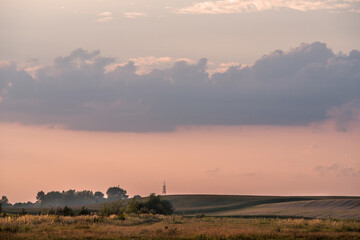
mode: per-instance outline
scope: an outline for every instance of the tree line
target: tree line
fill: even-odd
[[[24,207],[24,205],[32,207],[42,207],[42,211],[37,214],[48,215],[68,216],[91,215],[98,214],[96,215],[104,216],[117,215],[119,219],[124,220],[127,214],[157,214],[168,215],[173,213],[174,209],[170,201],[162,199],[154,193],[150,194],[148,197],[142,198],[138,195],[136,195],[128,201],[120,201],[128,198],[126,191],[117,187],[114,187],[107,191],[108,199],[103,198],[105,194],[91,194],[91,191],[79,191],[71,190],[54,193],[56,191],[49,192],[45,194],[44,192],[40,191],[37,196],[37,202],[32,204],[32,206],[27,203],[17,204],[11,205],[4,195],[0,201],[0,214],[2,210],[2,206],[13,207],[21,207],[21,211],[17,214],[22,215],[27,214],[27,210]],[[75,210],[67,205],[63,206],[59,204],[72,203],[83,203],[87,201],[97,201],[95,195],[99,198],[102,198],[104,202],[100,210],[90,210],[84,206],[80,209]]]
[[[2,196],[0,203],[0,207],[5,208],[15,207],[16,208],[22,208],[45,207],[73,206],[100,203],[117,200],[128,199],[127,191],[119,187],[110,187],[106,192],[107,198],[105,198],[105,194],[99,191],[93,192],[89,190],[78,191],[74,190],[61,191],[51,191],[46,193],[43,191],[39,191],[36,196],[36,202],[19,202],[14,204],[10,204],[6,196]],[[135,196],[139,198],[139,195]]]
[[[67,206],[63,207],[51,208],[43,208],[40,214],[47,215],[73,216],[86,215],[91,215],[95,214],[103,216],[117,215],[118,218],[123,220],[129,214],[154,214],[169,215],[173,213],[174,209],[170,201],[163,199],[158,195],[152,192],[148,197],[142,198],[134,197],[128,201],[118,201],[106,202],[102,205],[100,210],[90,210],[84,206],[80,209],[75,210]]]

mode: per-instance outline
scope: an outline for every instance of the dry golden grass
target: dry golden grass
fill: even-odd
[[[26,215],[0,218],[0,239],[130,239],[128,238],[137,239],[360,239],[360,222],[355,220],[330,220],[314,219],[310,220],[302,219],[277,219],[255,218],[244,219],[242,218],[217,218],[213,217],[191,218],[179,216],[155,216],[151,215],[131,216],[127,216],[125,220],[121,220],[115,215],[110,217],[90,216],[65,217],[57,216],[36,216]]]

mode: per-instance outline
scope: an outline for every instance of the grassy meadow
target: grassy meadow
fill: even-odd
[[[0,239],[120,239],[360,239],[360,220],[350,220],[289,218],[285,219],[277,218],[247,218],[225,217],[206,217],[202,216],[192,217],[187,217],[175,215],[171,216],[151,215],[140,215],[126,216],[125,219],[120,219],[115,215],[107,217],[95,216],[78,216],[72,217],[43,215],[23,215],[25,216],[14,215],[0,218]]]

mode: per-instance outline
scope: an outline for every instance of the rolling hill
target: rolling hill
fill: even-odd
[[[336,218],[345,218],[360,219],[360,197],[318,196],[308,196],[304,197],[300,196],[289,197],[269,196],[255,196],[233,195],[172,195],[163,197],[173,204],[176,214],[193,215],[203,214],[209,216],[277,216],[327,218],[329,217]]]

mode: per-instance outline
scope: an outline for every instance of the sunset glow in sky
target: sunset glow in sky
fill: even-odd
[[[139,194],[160,193],[163,181],[167,180],[168,194],[184,193],[291,195],[360,195],[360,42],[360,2],[352,0],[320,1],[278,0],[274,1],[254,0],[239,1],[235,0],[183,0],[179,1],[151,0],[116,1],[112,0],[1,0],[0,8],[0,195],[6,195],[10,202],[34,201],[37,191],[65,190],[74,189],[106,192],[107,187],[120,185],[131,195]]]

